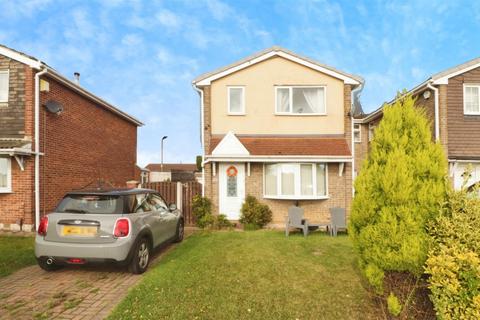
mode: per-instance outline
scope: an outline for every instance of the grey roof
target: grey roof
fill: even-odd
[[[8,149],[21,148],[27,145],[31,144],[31,142],[23,139],[13,139],[4,138],[0,139],[0,149]]]
[[[435,74],[431,76],[431,79],[434,80],[447,76],[450,74],[455,73],[464,69],[466,69],[475,65],[480,64],[480,57],[478,57],[471,60],[456,66],[450,68]]]
[[[356,80],[362,83],[365,82],[363,78],[357,75],[346,73],[335,68],[322,63],[318,61],[308,57],[303,56],[286,49],[279,46],[272,46],[272,47],[265,49],[238,61],[210,72],[205,73],[195,78],[192,82],[196,83],[209,77],[227,70],[259,57],[273,51],[280,51],[296,57],[303,60],[307,61],[320,67],[324,68],[342,75]]]

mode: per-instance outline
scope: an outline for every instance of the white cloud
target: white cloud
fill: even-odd
[[[161,23],[160,24],[167,28],[171,29],[175,29],[179,27],[182,22],[180,17],[171,11],[166,9],[164,9],[159,12],[156,15],[157,20]]]
[[[208,0],[206,1],[207,7],[214,18],[215,19],[221,21],[225,19],[226,17],[230,17],[236,15],[236,14],[230,6],[223,2],[219,0]]]
[[[136,46],[140,45],[143,41],[143,39],[140,35],[136,34],[127,34],[122,38],[121,43],[127,46]]]

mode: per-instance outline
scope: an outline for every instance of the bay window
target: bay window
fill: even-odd
[[[280,86],[275,88],[276,114],[311,115],[326,115],[326,96],[325,92],[326,88],[323,86],[295,86],[295,87]]]
[[[268,198],[291,199],[323,199],[328,197],[328,183],[327,164],[321,163],[274,163],[272,164],[265,164],[264,177],[264,196]]]
[[[469,115],[480,115],[480,85],[464,85],[464,114]]]
[[[4,157],[0,157],[0,193],[12,192],[11,191],[11,162],[10,158]]]

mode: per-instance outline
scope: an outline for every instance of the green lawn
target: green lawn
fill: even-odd
[[[6,276],[26,266],[31,265],[36,263],[34,252],[34,237],[10,236],[0,236],[0,277]]]
[[[376,319],[376,313],[368,294],[362,286],[350,240],[345,236],[333,238],[320,233],[313,233],[306,240],[298,233],[286,238],[283,232],[270,231],[200,233],[191,236],[175,249],[171,251],[154,267],[149,271],[138,286],[131,290],[128,296],[111,314],[110,319],[330,319]]]

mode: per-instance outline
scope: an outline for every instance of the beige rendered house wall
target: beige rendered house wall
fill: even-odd
[[[214,81],[211,85],[211,128],[212,134],[224,134],[231,130],[236,134],[253,134],[257,135],[264,134],[321,134],[336,135],[344,133],[344,85],[343,81],[304,66],[281,57],[274,57]],[[275,87],[284,85],[295,86],[326,86],[326,107],[327,115],[275,115]],[[228,101],[227,96],[228,86],[245,86],[245,115],[228,115]]]

